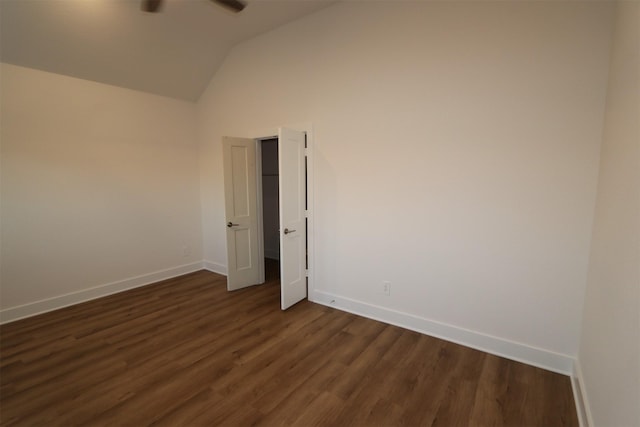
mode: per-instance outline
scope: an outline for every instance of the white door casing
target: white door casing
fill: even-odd
[[[281,308],[285,310],[301,300],[307,297],[306,263],[306,231],[305,208],[306,187],[305,166],[305,133],[285,128],[280,128],[278,153],[279,167],[279,199],[280,221],[280,254],[281,276]]]
[[[258,239],[256,164],[256,148],[254,139],[230,137],[223,137],[223,155],[226,227],[226,233],[228,260],[227,285],[228,290],[235,290],[260,283],[260,273],[263,260],[259,258]]]

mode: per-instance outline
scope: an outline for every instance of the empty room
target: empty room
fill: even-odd
[[[333,426],[640,426],[640,3],[636,1],[78,0],[0,0],[0,425]]]

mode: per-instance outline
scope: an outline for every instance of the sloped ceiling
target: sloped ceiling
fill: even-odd
[[[160,13],[151,14],[141,11],[139,0],[0,0],[0,58],[3,62],[191,101],[197,100],[231,48],[236,44],[332,4],[335,1],[319,0],[290,1],[250,0],[243,13],[235,14],[207,0],[166,0]]]

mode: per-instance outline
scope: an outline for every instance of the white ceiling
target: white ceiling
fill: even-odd
[[[0,0],[0,58],[3,62],[191,101],[197,100],[231,48],[236,44],[332,4],[336,0],[299,0],[295,1],[251,0],[243,12],[234,14],[208,0],[165,0],[161,12],[153,14],[140,11],[140,0]]]

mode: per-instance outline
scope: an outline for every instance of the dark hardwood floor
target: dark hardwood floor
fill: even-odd
[[[270,281],[265,285],[228,293],[223,276],[203,271],[0,326],[0,424],[27,426],[116,425],[215,426],[273,425],[440,426],[490,425],[531,426],[578,425],[569,378],[451,343],[305,301],[282,313],[279,308],[279,283],[273,270],[267,270]]]

